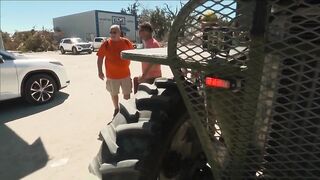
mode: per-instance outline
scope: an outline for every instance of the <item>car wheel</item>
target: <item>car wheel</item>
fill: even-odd
[[[92,53],[91,49],[89,52],[88,50],[88,54],[92,54]]]
[[[73,47],[72,50],[72,52],[74,55],[79,54],[79,53],[75,47]]]
[[[61,54],[65,54],[65,51],[63,47],[60,48]]]
[[[47,102],[53,99],[58,89],[57,88],[57,84],[53,78],[45,74],[37,74],[39,75],[34,75],[32,76],[26,81],[24,89],[24,97],[29,103],[36,104],[42,104]]]

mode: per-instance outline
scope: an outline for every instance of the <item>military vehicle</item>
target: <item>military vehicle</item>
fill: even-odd
[[[140,84],[137,92],[132,99],[122,102],[120,112],[101,130],[102,144],[98,154],[90,165],[89,170],[101,179],[114,180],[122,179],[163,180],[202,180],[225,179],[320,179],[320,1],[316,0],[190,0],[180,11],[172,25],[169,37],[168,48],[131,50],[122,52],[123,58],[160,64],[169,65],[174,75],[173,79],[160,78],[155,80],[154,84]]]

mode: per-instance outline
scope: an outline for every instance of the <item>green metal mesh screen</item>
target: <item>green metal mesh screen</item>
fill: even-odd
[[[320,2],[316,0],[237,0],[217,0],[209,1],[198,0],[188,2],[179,14],[173,26],[168,47],[168,56],[173,62],[171,67],[192,118],[192,122],[198,134],[215,178],[220,179],[320,179],[320,173],[320,40]],[[205,85],[205,77],[216,77],[230,81],[239,86],[233,89],[213,88]]]

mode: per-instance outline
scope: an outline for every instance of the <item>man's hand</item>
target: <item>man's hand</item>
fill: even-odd
[[[138,80],[139,85],[140,83],[144,83],[145,81],[145,77],[144,76],[140,76],[139,75]]]
[[[102,70],[103,60],[104,57],[100,56],[99,56],[97,60],[98,75],[98,77],[102,80],[104,80],[105,77]]]
[[[142,76],[139,77],[138,81],[139,83],[143,83],[146,82],[147,77],[146,79],[146,77],[147,75],[154,65],[155,64],[148,64],[147,68],[145,70],[142,75]]]
[[[103,73],[102,72],[98,74],[99,78],[102,80],[104,80],[105,77]]]

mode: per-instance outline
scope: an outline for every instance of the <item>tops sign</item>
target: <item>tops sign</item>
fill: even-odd
[[[125,17],[116,16],[112,16],[112,22],[113,24],[124,25],[126,24],[126,22],[125,19],[126,21]]]

